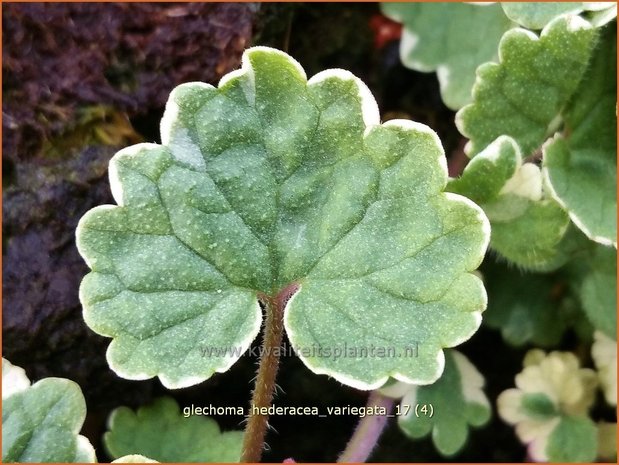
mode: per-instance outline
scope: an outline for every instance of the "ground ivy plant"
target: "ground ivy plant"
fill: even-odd
[[[616,329],[616,204],[616,5],[612,3],[508,3],[487,5],[463,5],[477,26],[468,27],[444,4],[382,4],[383,11],[405,25],[400,50],[403,63],[413,69],[428,71],[438,65],[438,76],[443,89],[453,82],[469,82],[461,95],[462,104],[454,105],[444,92],[444,103],[458,109],[455,121],[459,130],[468,140],[465,151],[471,160],[462,173],[450,181],[447,189],[471,198],[483,208],[492,225],[491,247],[504,260],[529,271],[546,272],[560,269],[571,276],[572,286],[588,317],[596,329],[614,336]],[[494,45],[475,37],[491,26],[481,23],[482,16],[505,29]],[[468,70],[450,67],[450,57],[476,54],[481,58]],[[425,56],[434,46],[442,53],[429,53],[437,62],[424,68]],[[430,27],[422,18],[445,18],[440,27]],[[464,28],[469,40],[451,38],[464,36]],[[475,80],[470,79],[471,69],[475,69]],[[483,42],[485,58],[478,44]],[[446,75],[452,78],[446,83],[442,80]]]
[[[110,184],[116,204],[97,207],[85,214],[77,228],[77,248],[90,268],[79,289],[86,322],[95,332],[112,339],[106,355],[111,368],[120,376],[134,381],[158,377],[167,389],[194,386],[233,366],[262,330],[263,349],[250,406],[269,407],[275,391],[279,351],[285,333],[308,370],[370,393],[367,404],[396,412],[402,432],[413,439],[429,435],[440,454],[451,457],[464,447],[470,428],[487,424],[492,409],[484,391],[484,377],[464,355],[454,349],[478,330],[487,301],[484,279],[495,298],[489,305],[488,327],[500,329],[508,344],[555,347],[570,330],[590,349],[597,371],[581,367],[574,353],[530,351],[514,388],[499,396],[498,411],[537,460],[591,460],[613,455],[602,439],[617,426],[590,419],[596,385],[602,386],[607,402],[616,404],[612,380],[616,357],[616,8],[607,4],[485,4],[383,4],[384,12],[405,24],[401,53],[404,64],[422,71],[437,71],[445,104],[458,111],[454,122],[468,142],[465,151],[470,160],[460,175],[449,179],[444,151],[436,134],[424,125],[404,120],[381,122],[374,96],[358,78],[344,70],[327,70],[308,79],[301,65],[285,53],[261,46],[246,50],[241,69],[226,75],[216,87],[202,83],[185,83],[172,91],[161,123],[161,144],[139,144],[120,151],[109,164]],[[112,413],[103,444],[116,461],[260,461],[269,416],[251,413],[244,432],[222,432],[211,418],[184,418],[173,399],[161,399],[134,412],[123,406]],[[69,381],[62,380],[72,398],[60,423],[68,425],[54,445],[65,461],[96,460],[78,434],[85,412],[83,397]],[[367,461],[388,419],[364,417],[339,461]],[[41,446],[48,433],[38,433],[39,423],[18,424],[15,415],[7,417],[8,460]],[[42,387],[59,382],[45,379],[33,385],[7,365],[15,387],[8,390],[8,405],[52,399]],[[415,347],[416,357],[325,357],[342,346],[395,348],[401,354]],[[488,248],[527,273],[505,282],[490,264],[476,272]],[[420,417],[411,407],[440,405],[434,415]],[[563,387],[572,385],[580,394],[572,395]],[[49,462],[47,455],[26,458]]]
[[[182,84],[171,93],[161,125],[162,144],[140,144],[121,151],[110,161],[110,182],[117,205],[98,206],[83,217],[77,229],[77,247],[91,269],[79,290],[87,324],[98,333],[113,339],[106,354],[111,368],[122,377],[138,380],[158,376],[168,389],[192,386],[230,368],[259,333],[263,318],[261,304],[266,308],[263,352],[252,405],[265,406],[271,403],[278,361],[273,348],[280,346],[284,328],[301,359],[313,373],[328,375],[353,387],[366,390],[378,388],[390,378],[409,383],[428,384],[437,380],[444,369],[443,349],[465,342],[478,329],[487,298],[481,281],[474,273],[486,252],[490,227],[484,212],[468,198],[444,191],[447,184],[446,160],[438,136],[426,126],[401,119],[381,124],[376,103],[368,88],[352,74],[341,70],[328,70],[308,79],[300,65],[284,52],[258,46],[245,51],[242,68],[224,77],[217,88],[201,83]],[[344,345],[365,347],[390,345],[402,350],[418,345],[419,356],[364,359],[321,357],[319,352]],[[245,435],[243,461],[258,461],[266,428],[266,416],[251,416]],[[204,358],[199,345],[239,349]]]
[[[564,343],[566,334],[572,333],[583,347],[592,347],[595,363],[608,403],[613,404],[613,364],[616,359],[616,272],[617,223],[616,106],[616,3],[607,2],[518,3],[516,2],[474,4],[382,3],[382,13],[403,24],[399,55],[404,66],[423,72],[436,72],[445,105],[456,111],[455,125],[467,141],[464,152],[470,159],[463,171],[450,180],[446,190],[466,196],[481,206],[491,222],[491,248],[498,258],[482,268],[490,298],[484,321],[488,327],[500,330],[506,343],[516,346],[556,347]],[[562,417],[535,388],[531,379],[532,393],[539,401],[514,412],[499,398],[499,412],[505,421],[514,425],[520,440],[530,445],[529,456],[536,460],[590,460],[616,457],[616,442],[611,446],[608,439],[617,424],[595,423],[581,411],[579,417]],[[528,415],[536,418],[537,435],[523,431],[521,420]],[[591,362],[581,355],[566,365]],[[436,440],[437,428],[431,429],[436,448],[447,453]],[[420,435],[430,431],[430,424],[424,421],[423,429],[415,430]],[[550,364],[558,364],[562,358],[552,354]],[[441,382],[414,391],[437,389]],[[536,377],[552,376],[534,369]],[[551,408],[542,415],[538,408]]]
[[[616,247],[616,134],[615,130],[616,74],[616,4],[603,3],[505,3],[501,5],[462,5],[471,24],[464,24],[450,6],[435,4],[382,4],[383,11],[405,25],[400,49],[403,63],[416,70],[427,71],[437,69],[445,103],[458,111],[456,123],[461,133],[469,139],[466,151],[471,158],[485,153],[499,137],[510,136],[522,157],[541,161],[546,197],[562,207],[575,225],[594,241]],[[529,242],[535,249],[543,249],[540,259],[552,249],[552,240],[561,230],[558,210],[548,201],[543,211],[531,212],[510,235],[509,241],[527,241],[535,227],[549,234],[537,234],[538,240]],[[510,248],[522,251],[522,247],[513,242],[505,243],[496,237],[493,246],[509,260],[526,267],[536,267],[529,257],[517,257]],[[453,64],[459,56],[477,57],[466,60],[467,68]],[[423,18],[443,19],[439,28]],[[496,34],[487,35],[485,30],[495,27]]]

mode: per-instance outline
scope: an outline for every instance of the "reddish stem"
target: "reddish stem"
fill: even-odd
[[[255,463],[260,461],[264,447],[264,442],[268,425],[268,415],[262,415],[258,409],[271,407],[276,385],[275,381],[279,365],[280,348],[282,343],[284,327],[283,320],[285,307],[288,300],[298,289],[298,285],[293,283],[281,291],[275,298],[264,295],[260,296],[266,308],[266,318],[263,328],[263,339],[261,356],[250,409],[250,416],[245,431],[241,458],[241,462],[250,463]]]
[[[368,398],[367,407],[383,407],[386,411],[386,415],[368,415],[360,419],[356,429],[346,447],[338,459],[338,463],[362,463],[367,461],[376,445],[386,425],[394,404],[394,400],[383,395],[378,391],[372,391]]]

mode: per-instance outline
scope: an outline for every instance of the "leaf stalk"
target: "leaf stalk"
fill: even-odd
[[[259,366],[250,407],[250,415],[245,431],[242,449],[241,462],[246,463],[256,463],[260,461],[263,451],[269,416],[261,414],[260,410],[271,406],[276,386],[275,381],[279,366],[280,348],[282,343],[284,328],[284,313],[286,304],[290,298],[298,289],[298,285],[294,283],[285,288],[275,297],[261,295],[260,300],[264,303],[266,311],[266,317],[263,329],[263,338]]]

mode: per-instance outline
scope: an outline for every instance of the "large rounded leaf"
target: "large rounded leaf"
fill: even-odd
[[[458,195],[443,193],[447,179],[445,156],[436,134],[421,124],[399,121],[380,124],[376,103],[368,89],[354,76],[342,70],[326,70],[308,81],[302,68],[290,56],[272,49],[257,47],[245,52],[242,70],[226,75],[217,88],[199,83],[184,84],[172,92],[162,123],[162,145],[138,145],[120,152],[112,160],[110,170],[112,190],[118,205],[98,207],[84,216],[77,230],[78,248],[92,269],[80,286],[86,322],[98,333],[114,338],[107,355],[112,368],[123,377],[140,380],[158,375],[167,387],[189,386],[227,369],[245,351],[260,329],[261,315],[257,299],[262,295],[274,296],[294,283],[298,291],[289,303],[285,318],[286,330],[300,357],[315,372],[329,374],[352,386],[368,389],[381,385],[389,376],[424,383],[434,382],[443,369],[442,348],[454,346],[470,337],[478,327],[487,301],[481,281],[469,272],[479,265],[487,246],[490,225],[478,206]],[[344,345],[369,352],[400,351],[418,347],[417,356],[335,356]]]

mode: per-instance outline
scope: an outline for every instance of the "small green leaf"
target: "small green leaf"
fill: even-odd
[[[469,197],[483,208],[492,224],[491,247],[510,261],[523,267],[541,270],[557,267],[562,264],[560,245],[569,223],[568,216],[556,201],[546,198],[540,169],[532,163],[523,163],[519,147],[510,137],[500,136],[468,163],[460,178],[450,180],[447,190]]]
[[[554,462],[593,462],[597,454],[597,429],[594,423],[590,418],[583,416],[574,416],[564,415],[549,436],[546,450],[549,461]]]
[[[485,150],[468,163],[460,177],[449,181],[448,187],[449,191],[464,195],[480,205],[495,202],[499,197],[505,185],[522,168],[522,158],[518,146],[511,138],[503,136],[493,141]],[[535,191],[542,187],[531,186]]]
[[[558,16],[565,14],[578,14],[584,11],[603,11],[609,9],[613,5],[609,2],[507,2],[502,2],[501,4],[505,13],[510,19],[523,26],[530,29],[541,29]]]
[[[587,67],[597,34],[588,22],[577,16],[565,16],[554,20],[546,26],[539,37],[530,31],[517,28],[505,33],[499,44],[500,63],[486,63],[477,68],[477,80],[473,90],[473,103],[460,110],[456,117],[456,123],[461,133],[470,139],[466,151],[473,157],[499,136],[508,135],[514,138],[526,156],[533,154],[556,128],[560,112],[577,88]]]
[[[490,327],[501,331],[504,340],[513,346],[522,346],[526,344],[532,344],[537,347],[552,347],[559,343],[564,332],[576,317],[575,298],[566,291],[565,277],[558,275],[525,273],[520,270],[497,265],[484,267],[485,284],[490,297],[487,311],[484,315],[484,323]]]
[[[580,289],[583,306],[590,320],[595,327],[611,337],[616,338],[617,318],[617,291],[616,280],[617,272],[616,259],[617,257],[616,250],[600,246],[596,249],[591,264],[591,270],[584,278]]]
[[[576,292],[580,297],[582,305],[588,318],[595,328],[601,331],[611,338],[616,339],[617,317],[617,287],[616,283],[617,275],[617,251],[613,248],[595,244],[587,250],[582,251],[570,265],[569,269],[573,276],[572,284]]]
[[[108,424],[109,431],[104,434],[104,443],[110,455],[115,458],[130,455],[138,454],[160,462],[222,462],[227,463],[240,461],[243,432],[237,431],[221,432],[215,420],[201,416],[190,416],[186,417],[182,414],[178,405],[172,398],[159,398],[151,405],[142,407],[135,413],[127,407],[121,407],[114,410],[109,417]]]
[[[425,436],[431,432],[434,445],[442,455],[449,456],[456,454],[466,443],[469,426],[482,426],[489,420],[491,413],[489,401],[483,391],[484,378],[466,357],[457,351],[451,350],[446,352],[445,369],[441,377],[433,384],[425,386],[410,385],[405,393],[400,406],[403,415],[399,417],[398,424],[405,433],[412,438],[419,438]],[[429,406],[426,413],[415,412],[417,404]]]
[[[482,6],[459,3],[405,3],[381,3],[381,9],[384,14],[394,20],[403,23],[404,27],[400,44],[400,54],[402,63],[411,69],[424,72],[437,72],[443,100],[449,108],[457,110],[471,101],[471,92],[475,79],[475,70],[478,65],[497,58],[497,46],[501,37],[511,26],[511,22],[506,18],[498,4]]]
[[[591,65],[569,106],[565,111],[565,130],[562,135],[558,135],[544,147],[544,173],[554,197],[567,209],[573,222],[592,240],[607,245],[617,246],[617,199],[616,194],[617,182],[616,103],[617,99],[616,78],[616,26],[610,26],[604,29],[603,37],[594,53]]]
[[[96,461],[95,452],[87,438],[78,434],[83,424],[86,414],[85,400],[78,385],[70,380],[58,378],[47,378],[39,381],[31,386],[24,386],[25,373],[19,373],[20,368],[11,365],[3,359],[2,450],[2,462],[9,462],[73,462],[90,463]],[[6,385],[17,379],[21,389]]]
[[[285,316],[286,333],[302,359],[315,373],[327,374],[356,388],[371,389],[381,386],[390,375],[404,381],[432,382],[442,373],[442,349],[465,341],[478,329],[487,300],[482,283],[473,274],[488,247],[489,223],[480,208],[461,196],[443,192],[447,181],[445,154],[435,133],[425,126],[408,121],[391,121],[380,126],[376,102],[364,83],[343,70],[328,70],[308,80],[299,64],[282,52],[258,46],[245,52],[242,70],[224,76],[218,88],[198,83],[181,85],[172,92],[162,123],[162,146],[146,143],[123,150],[110,163],[111,187],[118,206],[101,206],[84,215],[77,229],[78,249],[93,271],[81,282],[80,295],[86,323],[98,333],[113,338],[107,355],[111,367],[120,375],[134,380],[159,376],[166,387],[177,388],[196,384],[230,367],[248,347],[260,329],[261,319],[258,295],[275,295],[294,283],[299,289],[288,303]],[[418,357],[325,357],[346,345],[368,351],[373,347],[396,352],[419,346]],[[206,345],[222,349],[220,355],[205,357],[199,347]]]

